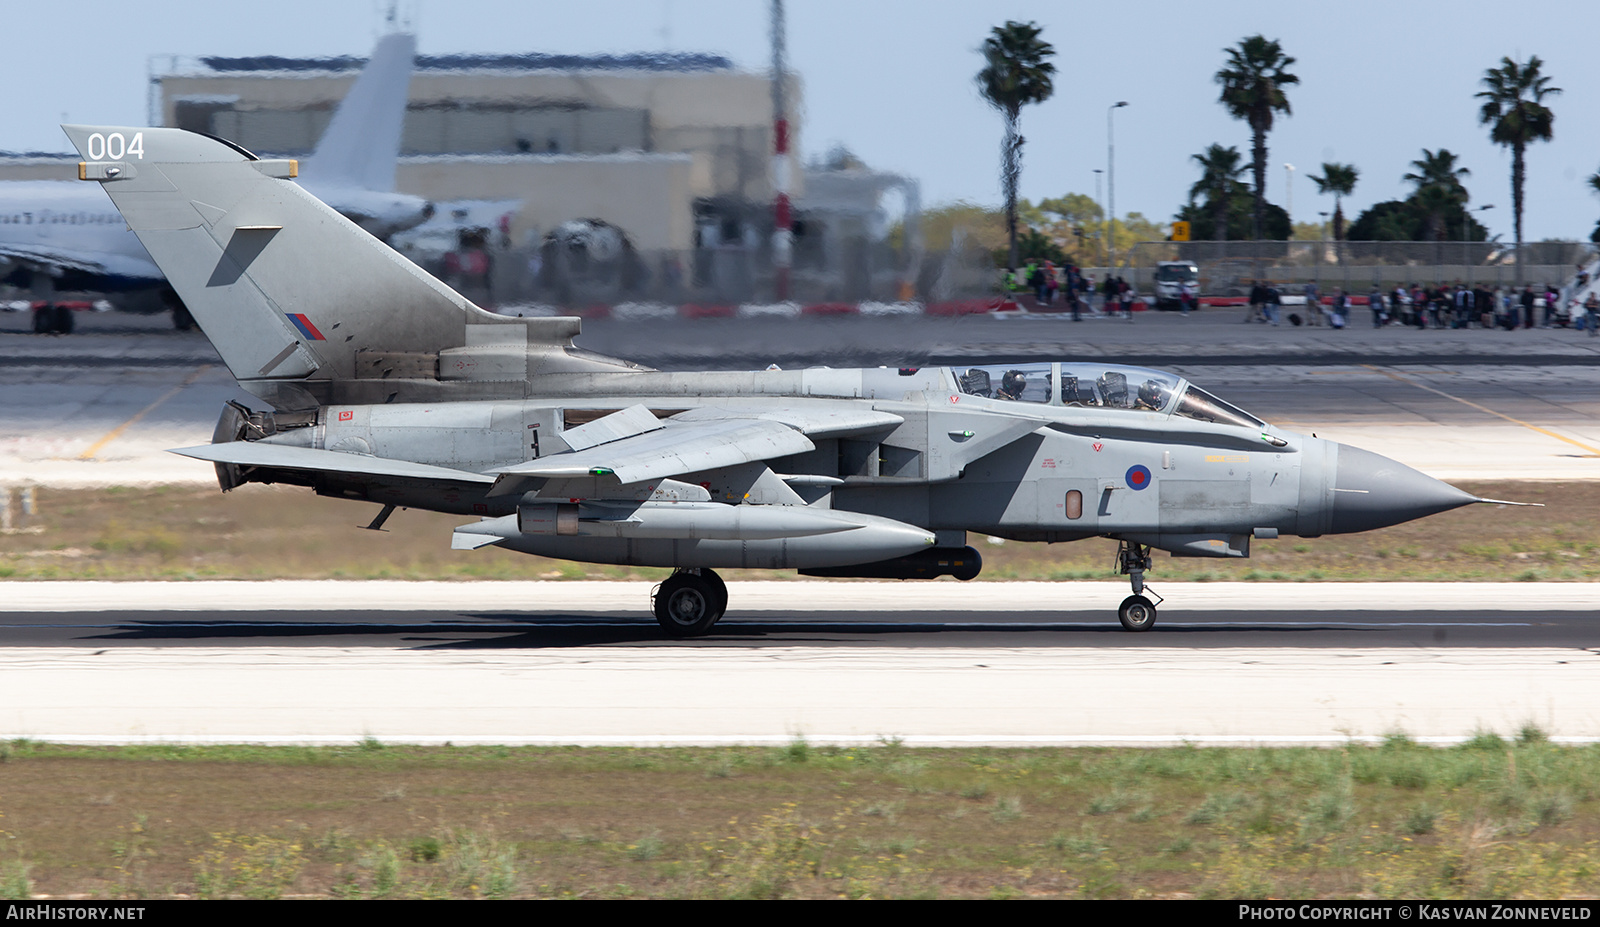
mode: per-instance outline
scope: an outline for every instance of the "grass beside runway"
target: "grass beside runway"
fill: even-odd
[[[1530,725],[1509,741],[1487,732],[1451,749],[1418,746],[1397,733],[1380,745],[1322,749],[911,749],[890,740],[868,747],[608,748],[406,747],[369,741],[345,747],[68,747],[25,742],[0,744],[0,897],[681,898],[730,897],[1591,898],[1600,893],[1600,747],[1557,747]]]
[[[373,504],[315,497],[309,490],[249,485],[226,495],[204,487],[166,486],[77,490],[36,489],[34,515],[22,514],[19,491],[11,491],[12,530],[0,535],[0,580],[163,579],[382,579],[449,580],[544,579],[660,579],[669,571],[555,561],[497,550],[454,551],[448,546],[452,528],[471,519],[412,510],[395,513],[382,533],[360,530],[378,510]],[[1600,481],[1565,483],[1462,483],[1462,488],[1486,497],[1545,503],[1545,508],[1473,506],[1392,528],[1353,536],[1255,541],[1250,560],[1173,559],[1157,554],[1151,581],[1594,581],[1600,572]],[[985,558],[984,580],[1111,579],[1114,543],[1100,539],[1060,545],[990,542],[976,535],[970,538]],[[728,570],[728,579],[789,579],[793,572]]]

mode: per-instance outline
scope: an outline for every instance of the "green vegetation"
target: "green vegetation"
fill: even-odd
[[[1570,898],[1600,893],[1600,746],[1560,747],[1530,724],[1510,740],[1485,731],[1450,749],[1420,746],[1399,732],[1379,744],[1326,749],[910,749],[895,741],[850,748],[803,744],[705,749],[210,746],[71,747],[14,741],[0,783],[1,895],[108,898],[383,898],[1189,897]]]
[[[1201,178],[1189,189],[1189,205],[1193,215],[1210,216],[1210,225],[1197,227],[1208,228],[1212,240],[1224,241],[1236,236],[1230,234],[1230,203],[1249,194],[1242,178],[1247,166],[1240,162],[1240,154],[1236,148],[1212,144],[1202,153],[1191,156],[1201,169]],[[1195,207],[1196,199],[1204,197],[1204,206]],[[1180,219],[1197,220],[1180,214]]]
[[[1032,205],[1015,197],[1023,144],[1018,125],[1021,106],[1046,100],[1053,94],[1053,48],[1040,40],[1036,24],[1010,22],[993,30],[983,49],[986,63],[978,78],[980,91],[1007,119],[1002,152],[1002,184],[1007,194],[1004,210],[991,212],[969,204],[953,204],[942,210],[970,213],[961,227],[971,227],[984,249],[995,253],[997,266],[1017,267],[1028,258],[1089,264],[1104,251],[1103,211],[1090,197],[1074,193]],[[1214,144],[1194,156],[1202,175],[1173,217],[1193,224],[1195,237],[1216,240],[1320,240],[1329,233],[1322,223],[1291,223],[1287,211],[1267,201],[1268,136],[1278,115],[1293,114],[1286,90],[1301,81],[1286,69],[1295,64],[1278,42],[1255,34],[1225,50],[1226,64],[1214,74],[1224,108],[1251,128],[1251,160],[1243,163],[1238,148]],[[1352,194],[1359,172],[1352,164],[1323,163],[1321,175],[1308,175],[1322,193],[1336,197],[1330,230],[1334,240],[1381,241],[1488,241],[1488,230],[1464,208],[1470,198],[1458,178],[1469,174],[1447,149],[1425,150],[1423,159],[1412,163],[1419,173],[1404,176],[1417,187],[1409,198],[1375,203],[1347,227],[1341,199]],[[1522,245],[1527,146],[1552,139],[1554,115],[1544,100],[1562,93],[1542,71],[1542,59],[1532,56],[1520,63],[1507,57],[1483,74],[1479,123],[1489,128],[1492,141],[1511,150],[1513,222],[1516,244]],[[1115,248],[1125,254],[1135,242],[1163,240],[1167,228],[1132,212],[1125,220],[1111,216]],[[929,211],[931,247],[949,240],[935,210]],[[1592,188],[1600,192],[1600,172],[1586,179]],[[1254,176],[1251,185],[1242,180],[1247,169]],[[1600,242],[1599,223],[1591,237]]]
[[[1284,54],[1279,43],[1258,34],[1241,40],[1236,47],[1225,50],[1228,57],[1226,66],[1213,76],[1221,88],[1219,100],[1233,117],[1245,121],[1250,127],[1252,136],[1253,208],[1253,239],[1267,238],[1265,189],[1268,158],[1266,137],[1273,127],[1276,113],[1290,115],[1292,111],[1284,88],[1299,83],[1299,78],[1285,70],[1297,60]]]
[[[1178,220],[1192,222],[1192,233],[1214,238],[1218,233],[1218,216],[1220,212],[1223,238],[1215,240],[1247,241],[1254,239],[1254,196],[1246,187],[1228,194],[1220,204],[1210,198],[1200,203],[1187,203],[1175,214]],[[1267,201],[1264,208],[1260,239],[1276,241],[1288,240],[1291,229],[1290,217],[1283,207]],[[1166,228],[1161,228],[1153,236],[1131,239],[1135,241],[1160,241],[1166,237]]]
[[[1359,176],[1359,170],[1352,165],[1326,162],[1322,165],[1323,176],[1313,175],[1309,177],[1318,188],[1318,192],[1325,195],[1332,194],[1335,198],[1335,207],[1332,222],[1334,240],[1343,240],[1345,221],[1342,209],[1342,198],[1352,194]]]
[[[1008,21],[1004,26],[994,27],[982,46],[985,65],[976,76],[979,90],[984,99],[1001,112],[1004,122],[1001,174],[1008,240],[1009,268],[1019,268],[1017,234],[1017,191],[1020,178],[1023,138],[1020,132],[1020,113],[1023,106],[1044,102],[1053,94],[1055,66],[1048,60],[1055,55],[1053,47],[1039,37],[1042,30],[1036,24]]]
[[[1255,215],[1256,194],[1242,181],[1242,175],[1250,166],[1239,161],[1241,156],[1236,148],[1212,144],[1205,152],[1191,156],[1201,171],[1201,178],[1189,189],[1188,202],[1176,215],[1177,220],[1192,222],[1192,233],[1201,238],[1208,237],[1215,241],[1250,240],[1258,236]],[[1269,240],[1286,240],[1292,231],[1287,210],[1265,201],[1259,237]]]
[[[1600,195],[1600,171],[1586,178],[1586,182],[1593,192]],[[1591,233],[1590,240],[1594,242],[1600,242],[1600,222],[1597,222],[1595,229]]]
[[[1491,140],[1510,149],[1512,154],[1512,188],[1515,241],[1519,249],[1523,243],[1524,192],[1526,171],[1525,159],[1527,145],[1537,141],[1550,141],[1553,137],[1553,113],[1543,102],[1545,97],[1559,95],[1563,90],[1550,85],[1550,78],[1541,73],[1542,60],[1532,55],[1525,64],[1520,64],[1505,56],[1500,67],[1487,70],[1482,81],[1486,89],[1475,95],[1483,101],[1479,116],[1480,123],[1490,127]]]
[[[1473,218],[1467,204],[1471,197],[1461,180],[1471,174],[1467,168],[1457,166],[1457,155],[1442,147],[1437,151],[1423,149],[1422,158],[1411,162],[1412,171],[1401,178],[1414,186],[1413,192],[1407,199],[1381,202],[1361,213],[1350,227],[1349,236],[1355,240],[1378,241],[1431,241],[1454,240],[1487,241],[1488,229]]]

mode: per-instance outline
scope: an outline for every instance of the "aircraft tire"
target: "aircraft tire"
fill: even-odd
[[[1141,632],[1149,630],[1154,626],[1157,615],[1156,607],[1147,597],[1140,595],[1132,595],[1123,601],[1118,612],[1119,621],[1126,631]]]
[[[725,583],[719,575],[710,569],[701,569],[700,576],[710,585],[715,596],[714,608],[717,621],[724,615],[728,602],[728,591]]]
[[[54,311],[54,330],[63,335],[72,333],[74,329],[75,319],[72,308],[57,305]]]
[[[660,585],[653,596],[653,607],[658,623],[670,636],[682,638],[705,635],[722,615],[716,604],[723,600],[718,594],[717,588],[720,583],[714,584],[702,576],[690,573],[675,573]]]
[[[49,334],[54,332],[55,319],[54,318],[54,306],[47,306],[33,310],[33,331],[37,334]]]

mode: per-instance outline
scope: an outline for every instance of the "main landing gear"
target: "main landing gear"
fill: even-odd
[[[668,634],[675,637],[691,637],[705,635],[724,614],[728,600],[727,588],[722,579],[711,569],[685,569],[676,571],[652,593],[652,604],[657,621]]]
[[[1122,602],[1118,611],[1119,620],[1125,630],[1135,632],[1147,631],[1154,626],[1157,616],[1156,603],[1162,599],[1151,590],[1150,594],[1156,597],[1155,603],[1145,596],[1144,573],[1151,568],[1151,547],[1120,540],[1117,552],[1117,573],[1130,576],[1133,594]]]

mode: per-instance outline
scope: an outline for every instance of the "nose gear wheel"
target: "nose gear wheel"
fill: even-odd
[[[1148,631],[1154,625],[1157,615],[1157,609],[1150,599],[1142,595],[1134,595],[1125,599],[1119,608],[1118,617],[1125,630],[1132,632]]]

